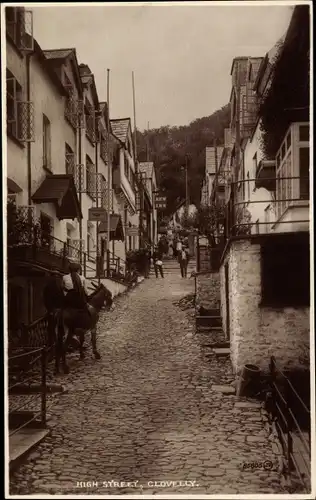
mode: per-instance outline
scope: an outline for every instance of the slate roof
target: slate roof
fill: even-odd
[[[152,162],[140,162],[139,165],[139,169],[142,173],[146,173],[146,177],[149,178],[153,178],[154,167],[154,163]]]
[[[114,136],[118,139],[124,144],[126,143],[127,136],[130,122],[130,118],[125,118],[123,119],[114,119],[110,120],[111,129]]]
[[[68,48],[70,49],[61,49],[45,50],[43,51],[47,59],[64,59],[69,56],[74,49],[72,48]]]
[[[215,174],[216,170],[215,153],[215,147],[206,147],[206,173],[209,174]],[[223,146],[217,146],[217,167],[219,167],[224,148]]]

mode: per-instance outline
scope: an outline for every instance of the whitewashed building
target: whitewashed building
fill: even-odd
[[[125,257],[127,248],[138,248],[138,237],[126,234],[126,227],[138,227],[134,183],[135,170],[130,121],[127,119],[126,138],[117,137],[117,130],[111,130],[109,152],[107,127],[108,117],[107,103],[99,101],[94,77],[88,65],[78,63],[75,48],[43,50],[32,36],[32,12],[19,7],[10,7],[6,9],[7,59],[6,77],[7,95],[7,123],[6,194],[7,198],[8,292],[9,329],[16,330],[21,323],[30,324],[45,313],[42,297],[43,288],[51,271],[66,272],[69,260],[81,262],[84,275],[89,279],[99,277],[105,280],[108,267],[112,278],[120,280],[125,271]],[[91,209],[108,210],[109,206],[111,211],[110,256],[106,251],[107,230],[91,216]],[[124,203],[121,196],[123,189],[113,190],[112,185],[117,187],[116,169],[119,164],[122,169],[121,183],[126,189]],[[116,282],[108,287],[115,293],[124,289]],[[113,154],[113,176],[108,167],[108,155]],[[128,177],[124,180],[124,172],[128,171]]]
[[[221,289],[221,313],[224,333],[230,344],[231,360],[237,375],[245,364],[254,364],[267,372],[271,356],[275,356],[279,367],[289,369],[300,369],[309,364],[309,334],[310,330],[309,295],[309,136],[308,101],[302,85],[300,98],[307,106],[301,110],[288,112],[287,124],[275,145],[274,158],[263,155],[261,117],[257,101],[266,98],[268,89],[280,82],[280,72],[274,71],[271,62],[271,53],[263,58],[235,58],[232,70],[232,99],[231,140],[227,146],[227,161],[221,164],[226,173],[225,182],[226,188],[227,216],[225,222],[226,242],[220,265]],[[298,12],[296,7],[283,45],[279,45],[277,65],[285,54],[305,54],[307,31],[297,24]],[[301,41],[300,45],[293,44],[291,37],[294,31]],[[300,74],[301,81],[308,81],[308,69]],[[284,119],[280,115],[271,122],[275,127]]]

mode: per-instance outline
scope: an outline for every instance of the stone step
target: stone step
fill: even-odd
[[[199,327],[206,327],[212,329],[219,330],[217,329],[222,329],[222,321],[221,317],[210,317],[196,316],[196,326]]]
[[[230,356],[230,349],[225,347],[226,348],[221,347],[219,348],[214,348],[213,351],[217,357],[221,357],[223,356],[227,357]]]
[[[230,347],[230,343],[227,341],[219,341],[217,342],[211,342],[203,344],[202,345],[203,348],[208,348],[214,350],[214,348],[222,348],[229,349]]]

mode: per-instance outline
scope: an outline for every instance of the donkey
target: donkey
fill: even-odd
[[[60,360],[61,358],[64,373],[69,374],[69,368],[66,361],[66,354],[71,341],[75,333],[78,333],[80,341],[79,349],[80,353],[80,359],[84,359],[84,353],[83,346],[85,334],[89,331],[91,332],[91,341],[94,357],[99,360],[101,356],[97,349],[96,340],[96,331],[101,309],[105,307],[108,311],[112,307],[113,303],[112,293],[102,284],[100,283],[88,298],[88,311],[82,311],[77,309],[63,308],[56,315],[55,373],[59,373]]]

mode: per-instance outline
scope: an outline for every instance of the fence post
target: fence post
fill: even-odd
[[[43,427],[47,426],[46,425],[46,397],[47,393],[46,378],[46,365],[47,355],[46,346],[44,346],[42,350],[41,362],[42,368],[41,392],[41,422]]]
[[[87,261],[86,257],[86,253],[84,251],[83,255],[84,267],[84,276],[86,277],[87,268],[86,263],[87,265],[86,259]]]
[[[110,271],[110,251],[111,250],[107,249],[106,254],[106,276],[109,277]]]
[[[269,367],[270,371],[270,384],[271,388],[272,404],[272,414],[273,418],[275,417],[276,413],[276,391],[274,386],[275,382],[276,375],[275,372],[275,358],[272,356],[271,355]]]
[[[200,270],[200,249],[199,238],[199,234],[197,237],[197,272],[201,271]]]
[[[64,242],[63,245],[63,261],[65,261],[67,253],[67,242]]]
[[[286,389],[285,393],[286,401],[286,420],[287,442],[287,454],[288,468],[290,472],[293,468],[293,462],[292,458],[293,450],[293,441],[291,431],[291,425],[292,421],[290,411],[290,388],[287,377],[285,377],[286,381]]]

